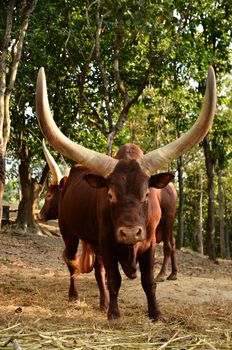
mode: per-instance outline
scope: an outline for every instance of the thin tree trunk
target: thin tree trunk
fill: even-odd
[[[28,150],[26,144],[22,144],[21,158],[21,162],[19,166],[19,170],[21,189],[22,197],[20,201],[16,223],[18,226],[26,231],[27,227],[29,227],[36,230],[36,233],[39,229],[39,228],[35,220],[35,214],[38,210],[38,204],[40,195],[44,187],[48,177],[49,169],[48,165],[45,166],[42,173],[40,181],[38,183],[31,177],[30,170],[30,159],[28,154]]]
[[[4,188],[5,170],[5,157],[7,145],[10,133],[10,117],[9,108],[11,95],[13,90],[19,65],[21,58],[23,45],[26,32],[28,28],[29,20],[31,14],[35,8],[37,0],[30,1],[28,5],[26,1],[22,1],[21,7],[17,3],[15,4],[15,0],[8,1],[7,10],[6,26],[0,49],[0,173],[1,171],[0,180],[0,224],[1,226],[2,214],[2,200]],[[13,43],[12,39],[13,19],[15,6],[19,7],[22,20],[21,25],[18,27],[16,36]],[[11,55],[11,60],[8,59]]]
[[[197,184],[198,182],[197,193],[198,193],[196,203],[196,208],[197,208],[196,212],[196,216],[195,235],[196,246],[197,252],[199,252],[202,256],[204,253],[203,241],[202,226],[203,228],[202,219],[202,202],[203,198],[202,179],[202,173],[200,169]]]
[[[225,195],[225,219],[226,217],[225,222],[225,240],[226,244],[225,242],[226,250],[226,259],[231,259],[231,255],[230,242],[229,223],[229,217],[230,215],[226,212],[228,211],[227,208],[227,198]]]
[[[214,175],[214,163],[211,150],[210,149],[210,148],[208,136],[207,134],[203,141],[204,152],[205,156],[205,160],[207,176],[207,181],[208,203],[208,207],[207,220],[206,227],[207,253],[210,259],[216,261],[215,237],[215,202]]]
[[[5,163],[6,145],[8,140],[6,138],[7,133],[5,133],[5,125],[8,125],[5,114],[5,97],[7,85],[6,86],[7,64],[7,59],[9,47],[11,39],[13,22],[13,13],[15,4],[15,0],[10,0],[8,3],[6,25],[5,31],[1,45],[0,52],[0,226],[2,219],[2,201],[4,189],[5,179]]]
[[[108,134],[107,141],[107,155],[112,156],[112,147],[115,135],[115,134],[116,133],[112,132]]]
[[[19,166],[19,170],[20,182],[21,186],[22,198],[19,205],[18,211],[18,215],[16,220],[16,224],[25,231],[29,227],[33,229],[38,229],[37,225],[34,219],[33,211],[34,201],[34,190],[35,188],[34,183],[31,177],[30,170],[30,160],[27,147],[25,142],[26,141],[22,140],[21,151],[21,161]]]
[[[225,232],[225,219],[224,221],[225,215],[225,210],[223,198],[223,190],[222,192],[223,183],[222,179],[221,170],[219,170],[217,176],[218,174],[218,192],[219,210],[220,228],[220,254],[223,259],[226,257],[226,251]]]
[[[178,159],[177,163],[178,173],[179,195],[178,217],[178,230],[177,234],[176,247],[177,249],[181,249],[182,246],[183,248],[184,240],[184,221],[183,217],[184,205],[184,199],[183,180],[183,169],[182,171],[183,163],[183,158],[181,155]]]

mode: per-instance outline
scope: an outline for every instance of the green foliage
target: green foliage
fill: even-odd
[[[3,200],[9,203],[18,203],[19,201],[19,185],[17,181],[17,180],[13,179],[15,180],[9,180],[5,185],[4,189],[4,193]]]
[[[146,152],[172,141],[193,124],[199,112],[205,85],[206,74],[209,65],[213,65],[216,71],[218,88],[218,112],[209,135],[216,166],[223,170],[226,192],[228,227],[232,227],[232,197],[230,180],[232,147],[231,138],[232,127],[231,116],[232,101],[230,77],[224,79],[226,73],[231,71],[231,35],[232,7],[231,1],[180,1],[118,0],[114,1],[40,0],[32,15],[24,46],[22,61],[19,69],[15,88],[11,101],[11,136],[7,152],[8,156],[18,161],[21,147],[22,136],[27,142],[33,175],[38,180],[44,165],[44,159],[40,142],[42,138],[35,116],[35,84],[39,67],[45,66],[50,104],[56,122],[63,132],[73,140],[90,148],[105,152],[108,136],[116,124],[125,103],[125,97],[118,89],[113,68],[115,53],[119,47],[119,65],[120,77],[126,90],[128,99],[132,99],[140,88],[146,74],[149,70],[149,76],[142,94],[135,105],[130,109],[128,118],[124,126],[114,139],[113,152],[125,142],[135,142]],[[203,169],[204,177],[204,191],[206,191],[206,179],[203,154],[200,146],[196,148],[184,156],[185,215],[185,244],[194,245],[193,228],[197,219],[195,210],[196,196],[196,184],[199,169]],[[4,34],[6,11],[6,1],[1,8],[0,25],[0,42]],[[19,15],[16,5],[14,27],[14,35],[18,29]],[[205,220],[207,208],[207,197],[203,196],[203,211]],[[100,48],[96,51],[96,38],[99,33]],[[169,167],[175,173],[177,167],[174,161]]]

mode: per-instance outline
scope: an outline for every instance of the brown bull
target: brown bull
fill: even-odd
[[[160,311],[156,299],[156,284],[153,276],[154,258],[156,238],[156,232],[161,219],[160,189],[166,186],[174,177],[170,174],[160,174],[154,175],[160,168],[190,149],[204,138],[210,127],[215,113],[216,99],[216,88],[214,70],[210,67],[204,103],[199,117],[191,129],[177,140],[161,148],[134,159],[130,157],[114,159],[76,144],[68,139],[57,127],[51,115],[49,107],[44,70],[40,70],[37,82],[36,109],[40,126],[46,138],[53,147],[64,155],[86,166],[86,170],[76,168],[79,173],[78,191],[81,196],[82,201],[76,197],[75,205],[70,206],[65,219],[64,214],[68,205],[68,190],[77,193],[72,183],[68,188],[68,183],[71,179],[72,171],[68,179],[66,190],[62,191],[62,198],[59,213],[59,223],[66,246],[65,255],[71,272],[75,273],[75,260],[78,238],[82,239],[91,244],[96,254],[101,254],[106,271],[109,293],[108,319],[116,319],[120,317],[117,298],[121,283],[121,278],[118,263],[120,263],[125,273],[130,277],[134,277],[137,261],[140,268],[142,286],[147,297],[148,309],[148,314],[151,319],[156,320],[160,318]],[[71,230],[75,219],[76,231]],[[76,293],[74,284],[72,293]]]
[[[159,196],[159,201],[162,213],[162,216],[158,227],[156,231],[156,240],[158,243],[163,242],[164,259],[161,269],[155,280],[158,282],[164,281],[166,274],[169,259],[171,256],[171,273],[168,278],[170,280],[175,280],[177,277],[177,268],[175,250],[175,244],[173,236],[173,227],[176,205],[176,191],[173,185],[171,183],[161,190]],[[38,214],[38,221],[46,221],[54,219],[58,219],[58,207],[61,195],[61,192],[67,180],[67,176],[62,176],[61,172],[57,163],[48,150],[43,139],[42,145],[45,157],[52,175],[51,182],[45,196],[45,200],[43,206]],[[79,265],[79,270],[82,272],[89,272],[92,270],[93,262],[93,258],[91,252],[91,246],[82,241],[82,253]],[[116,155],[117,159],[123,158],[134,159],[139,158],[143,152],[135,145],[126,145],[119,149]],[[70,193],[69,198],[70,205],[75,207],[76,199],[71,191]],[[82,261],[85,266],[80,266]],[[75,182],[75,177],[71,180]]]
[[[49,220],[54,220],[58,219],[58,207],[60,199],[60,195],[63,188],[67,180],[69,173],[70,169],[68,167],[65,171],[65,173],[63,176],[58,165],[55,160],[50,153],[47,148],[44,140],[43,139],[42,144],[43,151],[46,159],[52,176],[51,178],[51,182],[45,196],[44,204],[37,216],[38,220],[41,222],[45,222]],[[78,273],[88,273],[92,271],[94,263],[94,257],[92,249],[90,245],[83,241],[81,241],[82,246],[81,255],[79,259],[78,258],[76,264]]]

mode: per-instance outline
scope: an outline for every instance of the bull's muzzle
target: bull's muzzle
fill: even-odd
[[[119,243],[126,244],[134,244],[138,242],[142,241],[146,239],[146,233],[143,227],[138,225],[131,227],[124,227],[122,226],[117,229],[116,234],[116,238]]]
[[[45,215],[43,215],[39,212],[36,216],[37,220],[40,222],[45,222],[46,220],[47,219],[43,216]]]

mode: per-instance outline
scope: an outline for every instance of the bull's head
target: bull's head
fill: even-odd
[[[96,188],[106,188],[108,193],[108,206],[115,235],[116,240],[120,243],[127,244],[134,244],[140,241],[147,239],[147,229],[151,216],[148,212],[152,210],[151,205],[156,207],[157,220],[154,216],[152,222],[158,224],[160,216],[160,208],[157,201],[157,197],[154,198],[154,192],[152,192],[151,188],[163,188],[172,180],[174,176],[168,173],[157,174],[150,177],[144,173],[136,159],[121,159],[116,165],[114,169],[106,179],[102,175],[97,175],[92,173],[85,175],[84,179],[88,182],[91,187]],[[133,150],[138,147],[133,144],[126,145],[127,149]],[[151,228],[148,232],[155,232]],[[150,205],[148,205],[148,201],[150,201]],[[151,213],[154,215],[154,211]]]
[[[138,213],[146,209],[147,197],[149,193],[149,187],[155,187],[162,188],[171,180],[171,176],[166,176],[154,175],[159,169],[189,150],[203,139],[210,127],[215,113],[216,103],[216,85],[214,72],[212,67],[209,68],[205,97],[202,109],[197,120],[190,130],[174,141],[167,145],[143,155],[141,151],[136,157],[130,157],[126,160],[118,159],[90,150],[71,141],[59,130],[51,115],[47,94],[47,90],[44,69],[40,68],[37,81],[36,106],[37,117],[42,131],[49,142],[53,147],[67,157],[84,165],[94,172],[101,174],[98,178],[89,176],[85,179],[94,187],[101,187],[106,186],[108,190],[109,201],[112,209],[112,216],[116,215],[116,206],[123,206],[123,213],[128,212],[127,219],[128,223],[125,226],[125,215],[122,224],[117,224],[115,228],[116,237],[118,241],[128,244],[143,240],[146,235],[143,223],[132,221],[132,216],[129,209],[137,207]],[[120,222],[120,218],[117,218],[117,222]],[[140,220],[143,215],[139,215]]]
[[[45,195],[45,201],[42,208],[41,209],[37,216],[39,221],[43,221],[42,222],[58,218],[58,205],[60,197],[60,191],[62,188],[65,182],[65,178],[62,174],[58,165],[55,160],[50,153],[47,148],[44,139],[42,142],[42,146],[44,154],[46,159],[52,176],[51,177],[51,182],[47,191]]]

